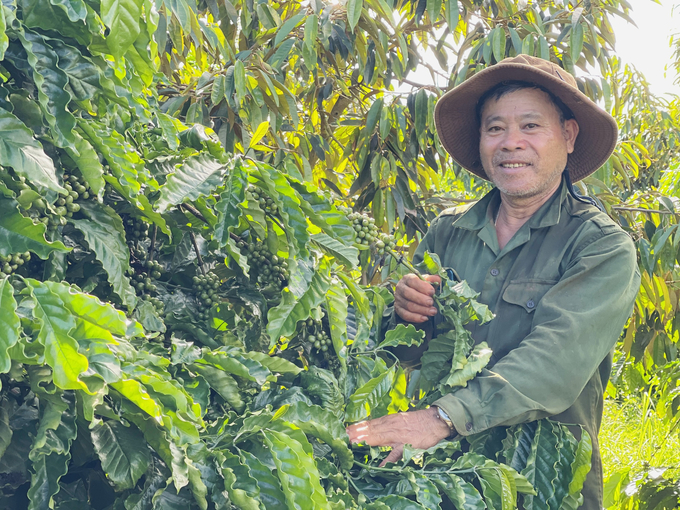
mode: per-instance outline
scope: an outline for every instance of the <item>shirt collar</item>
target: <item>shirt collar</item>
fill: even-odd
[[[500,203],[500,193],[498,189],[494,188],[477,202],[453,223],[455,227],[471,230],[480,230],[489,222],[493,223],[496,212]],[[546,201],[532,217],[524,224],[533,229],[549,227],[557,224],[560,219],[562,204],[566,198],[568,191],[563,178],[560,186],[553,196]]]

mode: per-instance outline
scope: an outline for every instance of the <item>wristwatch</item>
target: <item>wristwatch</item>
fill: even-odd
[[[444,422],[448,426],[450,433],[448,437],[454,436],[457,432],[454,425],[452,421],[448,415],[440,406],[434,405],[437,410],[437,418]]]

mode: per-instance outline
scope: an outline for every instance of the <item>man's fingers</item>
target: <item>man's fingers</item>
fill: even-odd
[[[392,449],[386,458],[381,462],[380,467],[384,467],[388,463],[395,463],[401,459],[402,457],[404,446],[403,444],[392,444]]]

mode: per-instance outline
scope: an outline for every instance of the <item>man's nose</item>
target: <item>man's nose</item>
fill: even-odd
[[[511,126],[506,128],[502,142],[501,149],[505,151],[509,151],[522,150],[526,148],[526,141],[524,135],[519,127]]]

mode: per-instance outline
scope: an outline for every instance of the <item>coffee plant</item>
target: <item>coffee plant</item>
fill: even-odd
[[[401,463],[380,467],[385,450],[348,444],[345,424],[427,406],[437,395],[469,380],[487,362],[485,346],[473,346],[463,323],[490,319],[469,288],[446,281],[438,296],[447,328],[433,342],[452,356],[428,350],[418,371],[403,367],[392,350],[423,341],[414,327],[388,328],[391,294],[385,285],[408,271],[441,272],[433,256],[425,268],[410,268],[407,256],[440,204],[432,205],[431,188],[439,186],[438,166],[452,170],[437,142],[430,113],[436,96],[423,89],[388,103],[382,92],[413,70],[419,37],[435,41],[442,26],[467,44],[451,75],[454,82],[508,54],[523,52],[561,59],[568,70],[587,62],[616,73],[607,56],[613,45],[607,16],[620,2],[584,6],[506,3],[349,1],[344,7],[297,3],[38,0],[5,0],[0,15],[0,509],[61,510],[411,508],[576,508],[590,461],[589,437],[576,441],[566,427],[546,420],[441,443],[425,452],[406,447]],[[665,294],[655,265],[675,260],[678,233],[659,220],[639,231],[647,288],[633,321],[641,339],[652,328],[659,337],[675,313],[653,314]],[[617,189],[644,161],[632,140],[607,164],[617,169],[594,183],[612,211]],[[669,153],[668,118],[645,119],[664,135],[659,155]],[[450,188],[469,196],[485,186],[464,176]],[[592,80],[581,80],[587,93],[620,103]],[[430,45],[444,62],[452,49],[444,43]],[[647,343],[630,341],[636,355],[644,356]],[[402,27],[392,21],[392,11],[406,18]],[[672,352],[653,351],[660,361]]]

